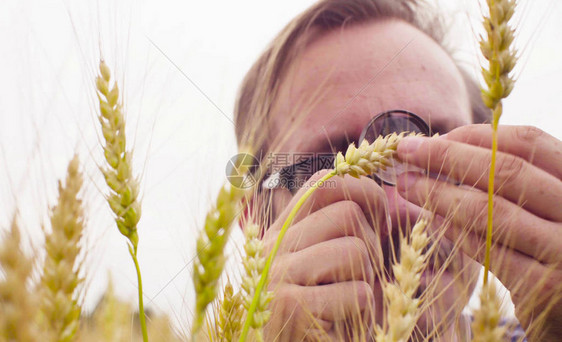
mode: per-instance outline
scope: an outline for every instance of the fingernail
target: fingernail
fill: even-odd
[[[403,140],[398,144],[397,151],[398,154],[404,156],[412,154],[416,152],[422,143],[423,142],[423,138],[417,137],[408,137]]]
[[[419,180],[422,175],[420,173],[414,172],[408,172],[401,174],[397,179],[397,187],[398,191],[403,192],[407,191],[408,189],[413,187]]]

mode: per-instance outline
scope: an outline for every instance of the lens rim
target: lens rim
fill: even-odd
[[[421,117],[414,113],[406,110],[397,109],[395,110],[391,110],[380,113],[373,117],[363,129],[361,134],[359,138],[359,144],[363,141],[368,132],[375,122],[379,120],[385,120],[393,114],[405,114],[410,117],[415,125],[419,128],[421,133],[427,136],[431,136],[431,130],[428,124]],[[401,133],[400,131],[395,133]]]
[[[431,136],[432,134],[431,130],[428,124],[421,117],[414,113],[406,110],[398,109],[394,109],[396,110],[391,110],[380,113],[373,117],[363,129],[358,142],[359,144],[363,142],[369,131],[372,130],[374,123],[380,120],[385,120],[389,119],[392,114],[405,114],[408,118],[412,120],[413,124],[418,127],[419,131],[418,133],[421,133],[427,136]],[[385,180],[381,178],[375,174],[369,176],[376,181],[380,185],[384,184],[392,186],[395,186],[395,184]],[[395,133],[401,133],[400,131]],[[370,140],[369,143],[373,143]],[[376,139],[378,136],[373,138]]]

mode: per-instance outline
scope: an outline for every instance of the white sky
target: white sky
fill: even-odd
[[[85,199],[88,208],[89,290],[86,296],[86,306],[91,308],[103,290],[110,269],[119,295],[135,302],[136,276],[125,243],[112,222],[109,210],[102,197],[105,187],[96,166],[102,161],[98,142],[93,83],[101,48],[104,57],[116,73],[126,100],[129,138],[135,151],[134,171],[142,177],[143,215],[140,225],[140,259],[147,298],[157,296],[151,306],[171,313],[184,324],[190,316],[192,301],[189,264],[194,255],[195,230],[200,227],[205,213],[224,178],[224,164],[235,152],[232,118],[233,103],[238,85],[247,70],[265,46],[288,21],[313,2],[300,0],[272,1],[182,1],[178,0],[106,1],[4,0],[0,4],[0,167],[0,226],[6,227],[15,208],[19,209],[23,225],[35,246],[41,243],[41,225],[47,221],[48,208],[56,199],[56,180],[64,176],[66,164],[76,150],[80,153],[88,178]],[[518,21],[521,33],[517,42],[522,56],[517,71],[518,80],[515,90],[505,103],[502,123],[535,125],[562,139],[562,43],[562,4],[554,0],[520,1]],[[457,56],[475,73],[479,73],[475,38],[480,29],[479,6],[473,1],[436,0],[451,21],[451,43],[460,48]],[[184,75],[157,50],[151,40],[183,71]]]

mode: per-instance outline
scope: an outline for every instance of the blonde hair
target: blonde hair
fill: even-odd
[[[266,149],[269,125],[269,115],[288,67],[303,48],[318,34],[334,29],[375,20],[392,18],[405,21],[422,31],[447,50],[444,44],[444,30],[442,22],[423,0],[321,0],[291,21],[277,36],[250,69],[241,85],[235,107],[234,115],[235,123],[235,132],[239,146],[254,146],[259,157]],[[483,105],[477,83],[466,71],[459,67],[465,82],[472,109],[472,119],[476,124],[489,121],[489,110]]]

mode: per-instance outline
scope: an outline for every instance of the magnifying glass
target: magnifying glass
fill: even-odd
[[[431,130],[425,121],[414,113],[403,110],[391,110],[379,114],[372,118],[362,131],[359,141],[360,144],[365,138],[371,144],[378,136],[385,136],[392,133],[410,132],[421,133],[427,136],[431,136]],[[311,175],[322,169],[330,168],[334,166],[335,155],[329,154],[322,154],[288,166],[284,166],[277,171],[265,176],[261,186],[264,189],[287,188],[294,194],[305,184]],[[410,165],[406,165],[396,160],[391,160],[391,165],[385,170],[380,170],[375,174],[371,176],[375,181],[389,185],[395,185],[397,176],[405,172],[416,171],[424,174],[425,170]]]
[[[359,143],[366,139],[370,143],[380,136],[385,136],[394,133],[409,132],[421,133],[427,136],[431,136],[431,131],[427,123],[417,115],[411,112],[403,110],[391,110],[379,114],[372,118],[362,131],[359,139]],[[394,159],[391,159],[391,165],[384,170],[380,169],[376,174],[372,175],[374,179],[388,185],[395,185],[397,177],[401,174],[407,172],[417,172],[424,173],[425,170],[419,168],[411,165],[405,164]]]

